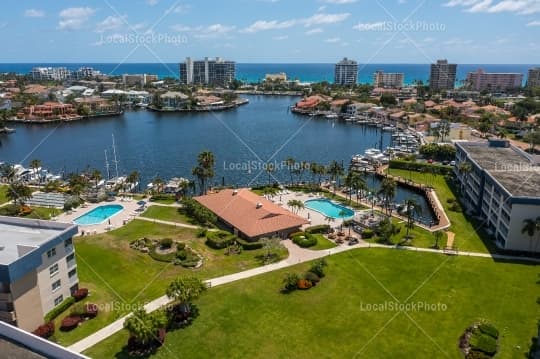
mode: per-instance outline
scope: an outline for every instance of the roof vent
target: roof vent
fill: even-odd
[[[0,245],[0,251],[3,251],[5,248],[6,247],[2,245],[1,247]]]
[[[263,204],[259,202],[258,204],[257,202],[256,208],[258,209],[264,206],[263,205]]]
[[[232,194],[233,196],[238,194],[238,190],[233,190]]]

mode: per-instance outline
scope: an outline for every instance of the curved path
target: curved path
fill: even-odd
[[[468,256],[503,260],[524,261],[540,263],[540,258],[519,257],[486,253],[464,252],[439,250],[426,248],[408,247],[403,247],[369,243],[361,241],[359,244],[351,246],[345,245],[338,246],[327,250],[315,251],[303,249],[293,244],[291,240],[286,240],[282,242],[289,252],[289,257],[279,262],[224,276],[211,279],[206,281],[209,287],[213,287],[253,277],[262,274],[293,266],[297,264],[306,262],[355,249],[364,248],[378,248],[404,250],[450,255]],[[123,322],[132,314],[128,314],[67,348],[79,353],[86,350],[123,329]],[[150,312],[158,309],[168,304],[171,300],[166,296],[162,296],[145,305],[144,308]],[[164,221],[158,223],[171,224]]]

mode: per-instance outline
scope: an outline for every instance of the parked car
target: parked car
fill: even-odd
[[[445,160],[441,163],[444,165],[449,165],[449,161]]]
[[[456,164],[456,162],[454,161],[450,161],[450,166],[455,166]]]
[[[354,238],[350,240],[348,244],[351,246],[359,243],[358,239]]]
[[[429,159],[428,158],[427,163],[432,164],[433,163],[433,159]]]

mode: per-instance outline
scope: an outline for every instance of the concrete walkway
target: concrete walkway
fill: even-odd
[[[385,249],[403,250],[460,256],[465,256],[506,260],[540,263],[540,258],[519,257],[486,253],[451,251],[423,248],[394,246],[369,243],[362,241],[358,244],[351,246],[345,244],[327,250],[315,251],[303,249],[293,244],[291,240],[286,240],[282,242],[289,252],[289,257],[279,262],[224,276],[211,279],[206,281],[209,287],[214,287],[234,282],[289,267],[321,258],[356,249],[380,248]],[[79,353],[88,349],[123,329],[123,322],[132,314],[128,314],[78,342],[67,348]],[[145,305],[144,308],[150,312],[158,309],[168,304],[170,300],[167,296],[163,296]]]

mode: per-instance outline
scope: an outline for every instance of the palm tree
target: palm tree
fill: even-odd
[[[215,176],[215,172],[214,168],[215,164],[215,158],[213,153],[209,151],[202,151],[198,156],[198,165],[192,169],[192,174],[196,176],[199,181],[202,196],[207,193],[207,181]]]
[[[144,308],[139,308],[133,312],[133,314],[126,319],[124,323],[124,328],[129,332],[131,336],[135,338],[138,343],[143,346],[148,346],[154,340],[158,338],[157,336],[159,329],[165,328],[167,324],[167,316],[163,310],[158,310],[152,313],[147,313]]]
[[[358,202],[359,195],[358,197],[358,191],[360,190],[364,190],[367,186],[365,181],[358,173],[351,171],[349,171],[345,179],[345,185],[350,188],[349,195],[349,202],[353,201],[352,200],[352,191],[353,189],[356,193],[356,197]]]
[[[311,174],[312,178],[311,179],[312,184],[315,184],[316,182],[316,176],[318,173],[318,167],[319,165],[315,162],[311,162],[309,166],[309,167]]]
[[[18,183],[14,183],[9,186],[7,192],[5,194],[8,200],[12,201],[16,204],[24,205],[27,200],[32,197],[32,190],[27,186],[23,184]]]
[[[159,194],[163,188],[164,182],[159,176],[156,176],[153,180],[152,182],[156,192],[157,193]]]
[[[382,180],[381,185],[378,194],[383,196],[384,202],[384,206],[388,217],[389,213],[390,204],[393,200],[396,194],[397,185],[395,181],[392,178],[386,177]]]
[[[91,173],[89,178],[95,182],[95,186],[97,189],[100,180],[102,179],[102,175],[100,171],[96,169],[94,169]]]
[[[127,176],[126,181],[127,183],[135,185],[136,184],[137,184],[137,188],[140,188],[140,176],[139,172],[135,171],[133,171]]]
[[[335,182],[344,174],[344,170],[342,165],[336,161],[334,160],[329,164],[327,172],[331,177],[331,181]],[[336,184],[333,185],[334,195],[336,191]]]
[[[438,128],[438,133],[440,137],[442,142],[444,142],[447,137],[449,136],[450,132],[450,123],[446,120],[444,120],[440,122]]]
[[[295,164],[296,162],[294,158],[290,157],[288,158],[287,158],[285,162],[288,168],[290,176],[290,184],[293,185],[293,175]]]
[[[33,171],[35,176],[36,175],[37,175],[38,170],[41,168],[41,161],[37,159],[34,159],[30,161],[30,167]]]
[[[179,277],[172,281],[169,285],[166,290],[166,295],[177,304],[186,306],[189,310],[192,301],[198,298],[207,288],[205,284],[199,278],[191,276],[185,277]]]
[[[276,169],[274,164],[272,163],[268,163],[265,167],[265,171],[267,172],[268,176],[268,183],[269,187],[271,185],[271,181],[272,173],[274,173]]]
[[[410,198],[405,201],[405,207],[407,218],[407,226],[406,239],[409,239],[409,233],[410,229],[414,228],[414,215],[417,214],[421,213],[422,209],[421,207],[415,199]]]
[[[529,251],[533,253],[532,248],[533,239],[536,232],[538,236],[537,241],[535,248],[535,252],[538,247],[538,245],[540,241],[540,216],[535,219],[526,219],[523,221],[524,225],[521,231],[522,234],[527,234],[531,238],[529,247]]]
[[[438,249],[439,247],[439,242],[443,235],[443,234],[441,230],[438,230],[433,233],[433,234],[435,238],[435,244],[434,248]]]
[[[288,206],[292,209],[293,213],[297,214],[299,211],[300,210],[305,208],[305,206],[303,202],[299,200],[293,199],[294,200],[289,200],[287,203]]]

